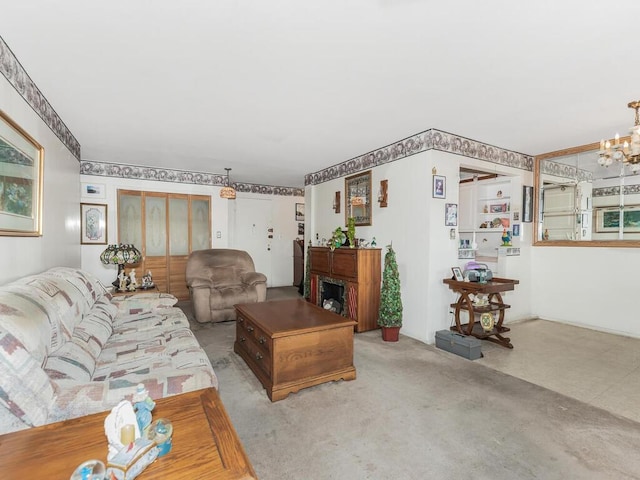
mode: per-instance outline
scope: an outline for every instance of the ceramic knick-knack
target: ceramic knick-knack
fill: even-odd
[[[545,229],[543,235],[543,240],[549,240],[549,234],[548,229]]]
[[[137,422],[139,429],[142,434],[145,434],[147,429],[151,423],[152,419],[152,415],[151,412],[155,406],[155,402],[149,397],[149,393],[143,384],[138,384],[136,391],[133,396],[133,405],[136,415]]]

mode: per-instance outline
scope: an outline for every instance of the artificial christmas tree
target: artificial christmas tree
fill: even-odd
[[[395,252],[392,247],[392,245],[388,245],[384,261],[383,279],[381,291],[378,325],[382,327],[382,336],[384,341],[397,341],[400,328],[402,325],[402,317],[403,309],[401,297],[401,288]]]

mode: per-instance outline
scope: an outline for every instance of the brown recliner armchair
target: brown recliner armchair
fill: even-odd
[[[256,272],[252,258],[246,251],[230,249],[208,249],[191,252],[186,267],[186,281],[188,285],[196,319],[200,323],[225,321],[235,319],[234,305],[241,303],[261,302],[266,300],[266,275]]]

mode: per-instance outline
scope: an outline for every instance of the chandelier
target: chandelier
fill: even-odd
[[[640,105],[640,101],[632,101],[627,106],[635,110],[635,124],[630,130],[630,142],[624,141],[621,145],[619,134],[616,133],[613,144],[608,140],[601,140],[600,146],[598,163],[602,166],[609,167],[614,161],[622,162],[631,165],[631,171],[637,174],[640,170],[640,118],[639,113]]]
[[[226,176],[225,186],[221,189],[220,193],[220,197],[226,199],[236,199],[236,190],[231,186],[229,178],[229,172],[232,168],[225,168],[227,177]]]

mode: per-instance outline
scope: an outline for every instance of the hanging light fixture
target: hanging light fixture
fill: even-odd
[[[220,193],[220,197],[222,198],[229,199],[236,199],[236,190],[231,186],[229,176],[229,172],[232,168],[225,168],[227,177],[226,178],[225,186],[221,189]]]
[[[630,130],[630,143],[625,141],[620,145],[620,136],[616,133],[613,144],[609,141],[601,140],[600,146],[598,163],[602,166],[608,167],[612,164],[614,160],[620,162],[631,165],[631,171],[637,174],[640,170],[640,118],[639,113],[640,105],[640,101],[632,101],[627,106],[635,110],[635,124]]]

